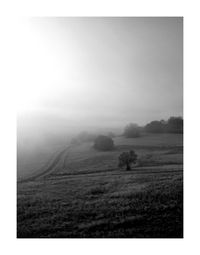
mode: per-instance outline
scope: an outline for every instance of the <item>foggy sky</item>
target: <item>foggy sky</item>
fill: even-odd
[[[22,108],[19,114],[25,126],[27,119],[34,119],[34,126],[43,125],[52,126],[67,125],[84,127],[91,126],[100,126],[111,127],[124,126],[131,121],[142,125],[153,120],[167,119],[171,116],[183,116],[183,29],[182,18],[127,18],[32,18],[23,33],[24,37],[22,45],[24,53],[23,59],[25,71],[20,101]]]

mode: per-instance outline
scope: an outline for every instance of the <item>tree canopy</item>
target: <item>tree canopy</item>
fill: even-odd
[[[134,150],[130,150],[129,152],[124,152],[121,154],[120,154],[119,158],[119,162],[118,166],[121,168],[125,166],[126,168],[126,170],[131,170],[131,165],[136,163],[137,159],[137,155]]]

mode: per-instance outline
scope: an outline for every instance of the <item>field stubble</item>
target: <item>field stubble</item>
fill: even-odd
[[[136,139],[127,139],[117,138],[115,142],[117,146],[115,151],[107,153],[99,153],[93,150],[89,144],[85,144],[77,148],[72,149],[64,165],[62,159],[62,165],[50,174],[36,180],[29,181],[18,184],[17,223],[17,236],[26,238],[31,237],[125,237],[183,237],[183,161],[182,136],[177,135],[172,137],[168,134],[168,138],[160,135],[155,138],[149,137],[144,137]],[[134,148],[139,157],[139,162],[137,166],[130,171],[117,168],[117,157],[125,148],[128,149]]]

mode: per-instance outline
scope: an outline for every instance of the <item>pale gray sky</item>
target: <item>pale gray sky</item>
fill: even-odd
[[[32,18],[22,29],[23,40],[22,47],[24,54],[22,58],[24,65],[24,79],[19,90],[19,115],[23,117],[27,116],[42,120],[45,125],[64,125],[93,126],[124,126],[131,121],[142,125],[152,120],[166,119],[172,116],[182,116],[183,111],[183,18],[127,18]]]

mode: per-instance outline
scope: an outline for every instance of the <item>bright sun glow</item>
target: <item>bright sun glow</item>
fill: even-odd
[[[31,111],[40,111],[45,101],[55,97],[57,93],[62,93],[63,88],[65,88],[66,98],[69,102],[73,100],[72,95],[78,87],[74,85],[70,76],[71,74],[71,70],[75,60],[73,45],[69,39],[68,45],[62,45],[58,39],[54,38],[54,31],[50,31],[49,33],[45,33],[41,28],[29,22],[23,22],[20,27],[19,36],[21,38],[20,42],[24,42],[19,45],[20,59],[19,63],[22,64],[20,77],[23,77],[17,91],[17,106],[18,114],[22,114]],[[63,80],[67,81],[63,86]],[[80,68],[76,64],[76,69]]]

